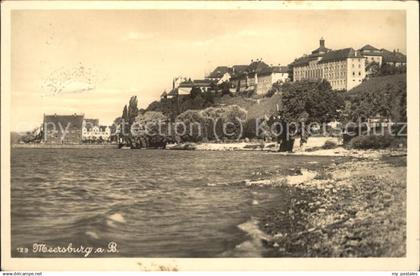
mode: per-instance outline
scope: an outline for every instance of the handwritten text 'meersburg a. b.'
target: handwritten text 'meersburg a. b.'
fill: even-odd
[[[92,254],[116,253],[118,254],[117,243],[112,241],[107,244],[107,247],[98,247],[86,246],[80,245],[76,247],[71,243],[66,246],[50,246],[44,243],[34,243],[32,249],[32,253],[51,254],[80,254],[84,257],[87,257]]]

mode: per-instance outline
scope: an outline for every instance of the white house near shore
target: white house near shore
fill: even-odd
[[[83,121],[82,132],[82,140],[98,140],[109,141],[111,136],[111,130],[109,126],[102,126],[98,124],[98,120],[88,120],[88,119]]]

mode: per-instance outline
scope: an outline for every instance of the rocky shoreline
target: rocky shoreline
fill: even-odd
[[[270,238],[261,240],[266,250],[265,257],[291,257],[295,256],[320,257],[401,257],[406,255],[406,156],[385,155],[379,158],[356,158],[321,169],[309,179],[298,175],[305,181],[283,181],[281,187],[289,193],[288,211],[282,211],[274,206],[266,210],[259,220],[259,226]]]

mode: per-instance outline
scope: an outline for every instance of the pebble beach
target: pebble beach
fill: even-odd
[[[266,257],[291,257],[296,256],[321,257],[405,257],[406,223],[406,157],[394,155],[378,158],[354,159],[338,164],[334,164],[315,173],[307,172],[296,175],[305,181],[286,181],[281,184],[282,188],[287,190],[290,195],[289,212],[279,212],[275,205],[260,218],[259,226],[270,237],[262,240],[266,249]]]

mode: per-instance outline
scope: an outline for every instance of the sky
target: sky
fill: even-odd
[[[288,65],[295,58],[310,52],[318,47],[320,38],[324,36],[326,47],[336,49],[351,47],[358,49],[367,44],[391,50],[396,49],[406,53],[406,34],[405,11],[368,11],[236,10],[39,10],[13,10],[11,21],[11,80],[12,106],[11,129],[15,131],[25,131],[41,125],[44,114],[63,114],[84,113],[86,118],[99,118],[101,124],[111,124],[115,118],[121,115],[123,107],[134,94],[138,97],[139,107],[145,108],[165,90],[170,90],[173,77],[180,76],[201,79],[216,67],[222,65],[249,64],[252,59],[260,58],[268,64]]]

